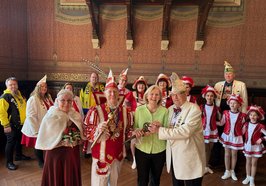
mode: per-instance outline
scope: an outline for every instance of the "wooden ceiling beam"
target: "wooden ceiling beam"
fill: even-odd
[[[163,18],[162,31],[161,46],[161,50],[168,50],[169,40],[169,27],[170,17],[172,2],[174,0],[164,0],[163,13]]]
[[[133,42],[134,44],[133,35],[133,28],[134,30],[133,21],[133,15],[132,4],[132,0],[126,0],[127,16],[127,21],[126,38],[126,46],[127,50],[133,50]]]
[[[99,49],[100,47],[100,43],[99,26],[99,5],[92,0],[86,0],[86,3],[88,7],[91,21],[92,27],[92,44],[94,49]],[[98,12],[98,14],[95,13]]]
[[[199,4],[199,7],[197,25],[196,39],[194,47],[194,50],[202,50],[202,48],[204,44],[205,35],[205,31],[206,23],[208,16],[210,10],[213,5],[214,0],[201,0]]]

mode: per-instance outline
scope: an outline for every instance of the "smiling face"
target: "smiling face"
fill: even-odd
[[[11,94],[16,94],[18,90],[18,82],[15,80],[10,80],[6,82],[6,85],[7,89],[11,91],[13,93]]]
[[[182,93],[171,93],[171,97],[173,101],[173,102],[177,108],[180,108],[186,101],[186,93],[184,92],[180,92]]]
[[[47,83],[41,83],[39,86],[40,95],[44,96],[47,92],[48,88],[47,87]]]
[[[116,107],[118,103],[119,93],[117,88],[111,87],[105,90],[105,96],[107,100],[107,104],[111,107]]]
[[[207,104],[213,104],[214,103],[214,99],[215,97],[214,93],[209,91],[209,92],[206,93],[205,97]]]
[[[92,73],[90,77],[90,82],[94,87],[98,82],[98,78],[99,80],[98,75],[99,74],[93,73]]]
[[[259,119],[259,116],[257,112],[255,111],[250,111],[249,115],[248,116],[250,120],[251,123],[257,123]]]
[[[68,113],[66,112],[70,112],[69,111],[72,106],[72,103],[73,99],[71,95],[69,94],[64,94],[60,96],[57,99],[58,104],[58,108],[62,111]]]
[[[142,93],[146,92],[145,91],[145,87],[146,88],[144,83],[142,82],[141,82],[137,84],[137,92]]]
[[[225,72],[224,75],[225,81],[229,83],[230,83],[234,80],[235,76],[236,75],[232,72]]]
[[[161,80],[158,82],[158,86],[159,86],[161,90],[165,90],[167,87],[167,82],[165,80]]]
[[[147,95],[147,100],[149,105],[153,105],[153,106],[157,105],[156,106],[160,104],[161,96],[162,96],[161,93],[160,89],[157,87],[155,87],[149,91]]]

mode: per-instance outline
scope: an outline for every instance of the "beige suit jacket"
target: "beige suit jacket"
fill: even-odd
[[[248,105],[248,98],[247,89],[245,83],[240,81],[235,80],[233,81],[232,92],[233,94],[237,94],[240,95],[243,100],[243,103],[241,107],[240,106],[240,111],[244,113],[246,113]],[[226,81],[221,81],[217,83],[216,83],[214,87],[218,92],[219,95],[217,97],[215,101],[217,106],[220,107],[222,95],[225,82]]]
[[[204,175],[206,158],[205,153],[205,149],[203,133],[201,118],[201,112],[198,105],[186,101],[181,107],[182,110],[177,119],[174,128],[159,127],[159,139],[167,140],[166,155],[167,171],[170,172],[171,162],[173,159],[173,167],[176,179],[189,180],[201,177]],[[173,114],[173,110],[174,104],[169,109],[169,122]]]

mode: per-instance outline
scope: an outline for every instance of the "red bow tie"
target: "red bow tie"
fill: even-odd
[[[177,113],[181,112],[181,108],[174,108],[174,112]]]

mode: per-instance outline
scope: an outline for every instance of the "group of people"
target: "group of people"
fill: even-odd
[[[74,86],[70,83],[66,83],[54,101],[47,92],[46,75],[38,82],[28,101],[19,93],[17,80],[13,77],[6,79],[6,89],[0,99],[0,120],[7,138],[6,153],[6,165],[9,170],[16,170],[18,166],[13,163],[13,151],[16,146],[16,153],[15,160],[27,160],[31,158],[22,154],[21,143],[27,147],[33,147],[40,167],[43,167],[42,185],[81,185],[80,156],[79,146],[83,144],[83,153],[92,155],[91,186],[114,186],[118,184],[118,178],[126,154],[125,141],[131,140],[131,148],[133,159],[132,169],[137,168],[137,182],[139,186],[160,185],[160,178],[166,161],[167,171],[171,173],[173,186],[201,186],[204,174],[213,172],[208,164],[211,154],[217,144],[221,143],[225,150],[225,174],[220,178],[238,180],[234,171],[236,163],[238,150],[243,150],[246,160],[246,178],[241,183],[255,185],[254,178],[256,173],[257,161],[265,151],[262,141],[266,139],[266,132],[265,127],[261,122],[264,118],[264,112],[262,108],[256,105],[248,107],[246,84],[234,79],[234,70],[229,63],[225,62],[224,81],[216,83],[214,87],[207,85],[202,91],[202,96],[205,100],[204,104],[198,106],[196,97],[189,93],[194,85],[193,78],[186,76],[180,77],[174,71],[170,77],[160,73],[155,83],[149,87],[144,76],[138,77],[132,85],[133,92],[126,88],[128,69],[121,71],[118,85],[111,70],[108,75],[105,86],[99,82],[98,73],[91,73],[90,81],[80,92],[80,97],[74,95]]]

